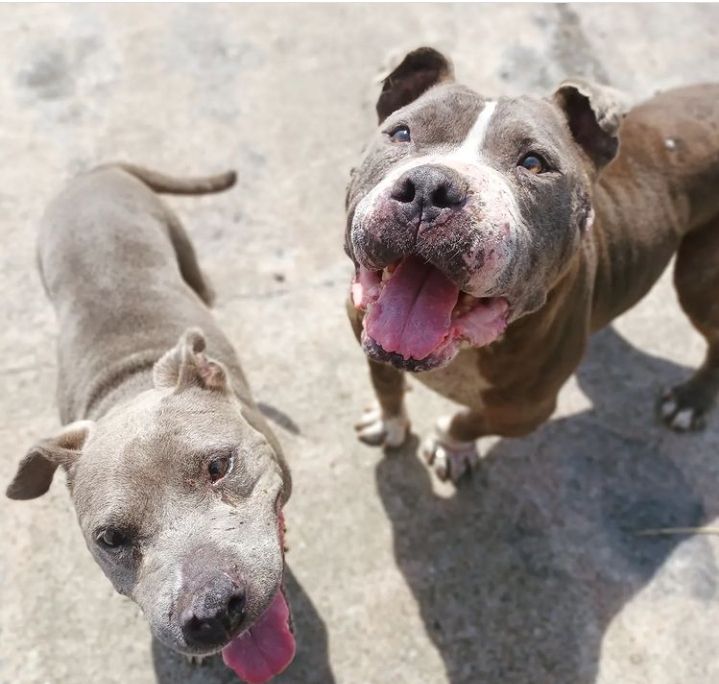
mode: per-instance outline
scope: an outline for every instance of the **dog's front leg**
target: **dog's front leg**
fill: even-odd
[[[376,446],[398,447],[403,444],[408,434],[410,425],[404,402],[404,396],[406,387],[404,373],[389,365],[368,360],[371,380],[374,388],[377,400],[375,404],[365,410],[360,420],[355,427],[359,439],[368,444]]]
[[[422,446],[423,455],[441,480],[451,480],[456,483],[479,463],[479,454],[476,441],[479,437],[488,434],[488,428],[484,412],[469,409],[465,409],[451,416],[442,416],[436,421],[434,433],[426,438]]]
[[[404,404],[404,396],[406,388],[404,373],[391,366],[368,359],[370,376],[376,397],[376,402],[365,410],[355,428],[359,439],[365,443],[373,446],[400,447],[408,436],[410,424]],[[362,322],[360,313],[348,298],[347,303],[347,313],[357,340],[361,343]]]
[[[476,440],[483,436],[496,435],[506,437],[520,437],[529,434],[549,418],[556,407],[556,395],[549,395],[544,400],[530,403],[524,402],[494,404],[461,410],[454,415],[440,417],[435,425],[435,432],[424,441],[422,450],[426,459],[440,479],[445,480],[451,479],[455,483],[470,472],[479,462],[479,455]]]

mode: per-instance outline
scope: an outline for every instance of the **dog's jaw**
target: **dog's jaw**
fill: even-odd
[[[461,291],[437,269],[415,257],[409,257],[378,272],[359,266],[352,287],[352,300],[355,307],[364,313],[362,337],[363,348],[370,357],[406,370],[418,372],[440,367],[450,362],[463,344],[479,347],[489,344],[500,337],[507,325],[509,306],[504,297],[476,298]]]

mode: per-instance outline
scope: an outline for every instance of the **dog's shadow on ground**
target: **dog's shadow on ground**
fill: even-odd
[[[654,420],[652,402],[658,390],[686,378],[690,370],[635,350],[611,328],[595,336],[578,374],[579,385],[594,405],[589,411],[550,422],[527,439],[501,440],[491,448],[478,473],[447,500],[432,495],[429,472],[416,455],[417,439],[398,454],[385,458],[377,468],[378,490],[393,525],[396,560],[417,600],[428,633],[442,657],[451,684],[593,684],[596,680],[602,638],[612,618],[650,579],[685,536],[637,536],[639,529],[704,525],[719,512],[716,497],[711,494],[719,483],[715,456],[702,435],[675,435]],[[709,546],[698,544],[706,557],[696,562],[712,563]],[[715,594],[716,585],[696,589]]]
[[[309,598],[300,585],[288,567],[285,576],[285,587],[289,602],[292,607],[293,620],[297,642],[297,655],[287,671],[272,681],[278,684],[306,684],[313,681],[319,684],[333,684],[335,680],[329,664],[328,637],[325,625]],[[238,684],[240,680],[230,669],[225,666],[219,656],[214,656],[205,660],[202,664],[190,664],[185,657],[174,652],[161,644],[157,640],[153,640],[152,647],[154,668],[157,682],[161,684]]]

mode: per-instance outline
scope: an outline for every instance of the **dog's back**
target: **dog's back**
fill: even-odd
[[[597,330],[639,301],[653,285],[668,263],[686,234],[703,229],[707,223],[716,223],[719,208],[719,84],[703,84],[674,89],[659,94],[631,110],[622,124],[619,154],[600,179],[596,189],[597,197],[596,206],[600,207],[595,234],[599,267],[595,292],[593,327]]]
[[[719,212],[719,104],[719,84],[699,84],[669,90],[658,94],[630,111],[623,122],[619,156],[607,170],[599,186],[606,187],[616,185],[623,179],[631,185],[639,185],[646,182],[646,174],[653,174],[663,183],[659,189],[671,191],[673,201],[683,203],[677,208],[682,217],[685,229],[692,230]]]
[[[209,304],[212,294],[198,266],[193,248],[176,216],[152,190],[187,193],[217,192],[234,184],[234,174],[194,180],[177,180],[131,166],[107,165],[73,179],[49,206],[40,225],[38,258],[43,282],[57,313],[59,325],[59,400],[63,421],[89,414],[118,377],[142,367],[149,369],[186,327],[201,326],[211,338],[216,326],[205,304]]]

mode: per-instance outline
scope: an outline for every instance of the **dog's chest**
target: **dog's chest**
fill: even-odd
[[[480,372],[476,351],[471,349],[461,351],[453,361],[446,367],[412,375],[412,376],[425,385],[443,396],[463,405],[474,408],[482,406],[481,392],[487,390],[491,385],[485,377]]]

